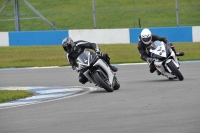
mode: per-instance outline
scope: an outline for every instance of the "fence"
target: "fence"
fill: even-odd
[[[93,0],[28,0],[0,0],[0,31],[23,31],[46,30],[52,30],[85,29],[96,29],[127,28],[150,27],[161,27],[184,26],[196,26],[200,25],[200,0],[170,0],[166,1],[156,0]]]

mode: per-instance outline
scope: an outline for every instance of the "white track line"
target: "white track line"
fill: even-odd
[[[28,91],[36,93],[36,95],[34,96],[23,99],[21,99],[4,103],[0,104],[0,109],[3,109],[16,107],[28,105],[40,103],[52,101],[68,98],[81,95],[86,94],[93,91],[97,90],[97,88],[89,87],[73,86],[69,86],[71,87],[0,87],[0,90],[28,90]]]

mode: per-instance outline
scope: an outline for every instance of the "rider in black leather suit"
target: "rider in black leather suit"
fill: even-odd
[[[151,43],[157,40],[162,41],[166,44],[170,46],[174,52],[175,52],[176,56],[183,56],[184,54],[184,52],[176,52],[176,51],[172,43],[170,42],[169,41],[166,37],[161,37],[151,33],[152,32],[148,29],[147,28],[143,29],[140,36],[139,35],[138,50],[140,54],[141,59],[149,63],[151,65],[149,66],[150,70],[149,70],[152,74],[156,69],[152,62],[153,60],[150,55],[150,52],[149,52],[151,45]],[[157,71],[157,74],[160,75],[159,71]]]
[[[72,67],[73,71],[74,69],[75,71],[78,66],[78,64],[76,62],[77,57],[83,52],[85,48],[93,49],[110,67],[113,72],[116,72],[118,70],[114,65],[113,67],[110,63],[110,58],[108,54],[106,53],[101,53],[101,52],[97,44],[95,43],[88,42],[83,40],[75,41],[75,42],[69,37],[67,37],[63,39],[62,44],[63,49],[66,51],[66,57]],[[79,83],[80,81],[83,85],[84,84],[88,81],[86,77],[84,76],[82,71],[79,71]]]

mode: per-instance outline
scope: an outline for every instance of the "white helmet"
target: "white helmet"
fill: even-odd
[[[144,28],[141,33],[141,39],[144,44],[149,45],[152,39],[152,35],[150,30],[146,28]]]

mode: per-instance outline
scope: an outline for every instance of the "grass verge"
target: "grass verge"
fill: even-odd
[[[29,97],[34,95],[35,94],[26,90],[0,90],[0,103],[11,101],[24,98]]]
[[[68,66],[69,64],[66,59],[65,57],[65,53],[61,46],[55,45],[57,46],[37,46],[9,47],[0,47],[0,68],[9,68],[16,67],[14,68],[23,67],[31,67],[38,66],[36,67],[55,66]],[[110,45],[103,44],[99,45],[99,46],[102,51],[103,52],[108,53],[111,57],[111,63],[113,64],[128,63],[139,63],[144,62],[144,61],[140,59],[140,55],[137,49],[137,45],[135,44],[114,44]],[[189,60],[200,60],[200,51],[199,53],[200,46],[200,42],[196,42],[198,43],[174,43],[174,45],[177,51],[184,51],[186,56],[180,57],[181,62],[182,61]]]

